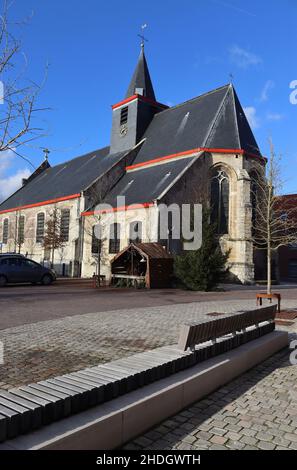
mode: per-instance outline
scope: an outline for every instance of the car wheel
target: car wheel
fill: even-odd
[[[1,275],[0,276],[0,287],[4,287],[7,283],[7,280],[5,276]]]
[[[50,285],[53,281],[52,275],[51,277],[49,274],[45,274],[42,279],[42,281],[41,281],[43,285]]]

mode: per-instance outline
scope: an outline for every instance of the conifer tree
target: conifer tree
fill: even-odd
[[[209,211],[205,209],[203,213],[202,221],[203,225],[202,230],[202,245],[200,249],[191,251],[187,251],[176,257],[174,266],[176,275],[185,287],[191,290],[195,290],[210,291],[217,287],[218,283],[223,280],[227,272],[226,263],[229,256],[229,252],[223,255],[215,233],[215,226],[209,222]]]

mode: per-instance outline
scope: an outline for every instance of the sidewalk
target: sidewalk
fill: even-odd
[[[297,365],[290,365],[289,358],[290,351],[288,349],[280,352],[227,385],[168,420],[126,445],[123,449],[155,450],[159,449],[200,450],[206,449],[213,450],[297,450]],[[290,335],[292,340],[297,338],[297,333]]]

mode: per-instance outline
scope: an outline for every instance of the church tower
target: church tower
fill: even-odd
[[[115,153],[131,149],[141,140],[154,115],[168,107],[156,102],[155,95],[144,51],[144,45],[142,42],[140,53],[136,67],[131,80],[124,100],[112,106],[112,124],[110,153]]]

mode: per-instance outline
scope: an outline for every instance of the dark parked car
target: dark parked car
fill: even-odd
[[[0,255],[0,286],[4,286],[8,283],[22,283],[29,282],[34,284],[40,282],[44,285],[49,285],[56,279],[56,275],[54,271],[39,264],[32,260],[28,259],[21,255],[9,254],[11,255]]]

